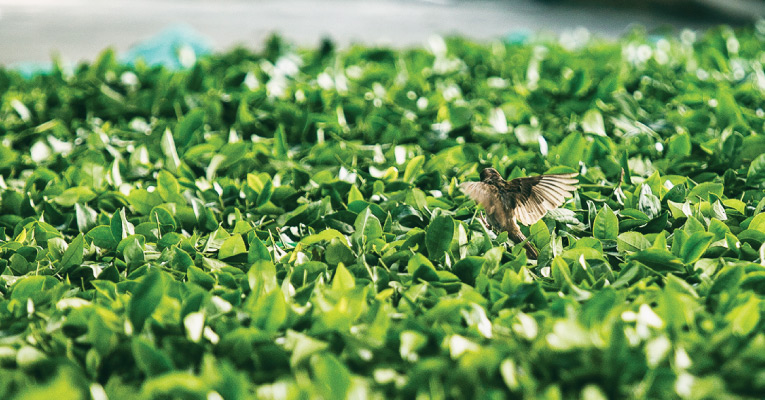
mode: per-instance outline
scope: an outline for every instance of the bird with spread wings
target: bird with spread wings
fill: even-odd
[[[577,173],[543,175],[505,180],[495,168],[487,168],[480,171],[481,182],[465,182],[460,185],[461,190],[485,209],[487,220],[493,229],[507,231],[510,238],[518,244],[526,239],[516,221],[528,226],[533,224],[542,218],[547,212],[560,206],[564,203],[565,199],[572,196],[572,192],[576,190],[577,178]],[[538,255],[537,249],[528,241],[525,246],[528,257],[536,259]]]

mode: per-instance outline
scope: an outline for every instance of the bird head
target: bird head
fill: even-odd
[[[486,168],[481,171],[480,176],[482,182],[487,183],[492,183],[503,179],[497,170],[493,168]]]

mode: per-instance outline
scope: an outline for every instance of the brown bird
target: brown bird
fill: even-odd
[[[460,185],[461,190],[485,209],[488,222],[494,229],[507,231],[510,238],[518,244],[526,239],[515,220],[527,226],[532,225],[543,217],[547,211],[557,208],[564,203],[565,199],[572,196],[572,192],[576,190],[577,173],[544,175],[507,180],[503,179],[495,168],[486,168],[481,171],[481,182],[465,182]],[[538,258],[538,253],[532,244],[527,242],[525,246],[528,257],[534,259]]]

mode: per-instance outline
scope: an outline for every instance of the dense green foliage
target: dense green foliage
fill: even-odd
[[[477,44],[457,39],[432,39],[429,49],[397,50],[357,47],[337,52],[329,42],[314,51],[295,50],[274,37],[260,55],[242,49],[200,60],[192,69],[172,72],[158,67],[119,65],[109,50],[92,64],[26,79],[0,68],[0,399],[215,399],[344,397],[427,398],[760,398],[765,391],[765,265],[765,198],[764,73],[765,31],[754,27],[662,38],[634,34],[615,42],[538,40],[522,44]],[[531,263],[522,248],[487,230],[477,217],[481,211],[456,186],[491,165],[507,177],[579,170],[581,184],[575,198],[526,231],[542,255]]]

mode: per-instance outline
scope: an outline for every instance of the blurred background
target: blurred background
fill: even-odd
[[[278,33],[290,41],[302,46],[317,47],[322,38],[330,38],[342,46],[355,42],[403,47],[423,44],[432,34],[448,35],[457,34],[480,40],[499,38],[521,38],[530,33],[555,35],[573,32],[580,35],[610,38],[619,36],[639,24],[649,30],[702,29],[720,24],[738,25],[749,23],[765,14],[764,0],[428,0],[79,0],[0,0],[0,65],[49,62],[54,54],[66,62],[92,60],[104,49],[111,46],[121,55],[139,52],[151,52],[167,43],[188,42],[199,52],[222,51],[237,45],[259,48],[271,33]]]

